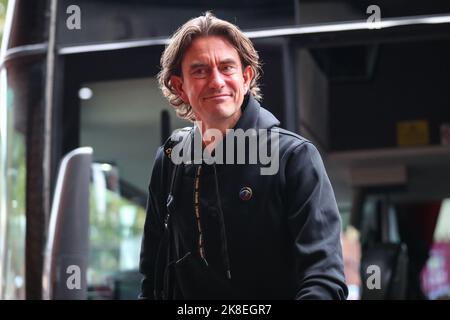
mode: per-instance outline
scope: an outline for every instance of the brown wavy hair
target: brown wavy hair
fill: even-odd
[[[183,102],[176,92],[170,81],[172,75],[181,76],[181,65],[184,54],[194,40],[199,37],[212,35],[225,37],[238,52],[243,68],[250,66],[253,70],[254,76],[251,81],[249,90],[257,100],[261,100],[262,96],[260,90],[258,82],[262,71],[259,60],[259,56],[252,43],[249,38],[245,36],[239,28],[231,23],[217,18],[210,12],[206,12],[204,15],[191,19],[179,28],[172,36],[160,59],[161,69],[157,77],[160,88],[169,102],[176,110],[177,115],[181,118],[194,121],[195,117],[191,106]]]

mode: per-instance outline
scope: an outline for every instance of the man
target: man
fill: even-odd
[[[144,275],[141,297],[163,299],[345,299],[348,293],[345,285],[340,239],[341,223],[334,195],[317,149],[307,140],[289,131],[279,128],[279,121],[258,103],[261,98],[258,82],[260,73],[259,58],[250,40],[234,25],[207,13],[185,23],[172,37],[162,56],[159,80],[163,93],[176,110],[178,115],[194,122],[194,127],[177,132],[158,150],[150,182],[147,214],[141,251],[140,271]],[[266,141],[270,146],[272,170],[266,171],[268,163],[247,161],[255,154],[252,148],[256,140],[260,149]],[[251,132],[259,139],[228,147],[235,138],[230,130]],[[239,151],[244,150],[245,163],[239,162]],[[217,155],[223,156],[217,161],[209,161]],[[174,161],[182,156],[189,161]],[[227,145],[224,154],[218,149]],[[196,140],[200,142],[200,154]]]

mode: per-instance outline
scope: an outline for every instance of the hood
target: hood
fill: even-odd
[[[259,103],[251,94],[247,94],[241,107],[242,111],[241,116],[233,129],[241,129],[245,131],[249,129],[269,129],[280,124],[279,120],[271,113],[259,105]],[[224,169],[227,165],[216,165],[214,161],[211,165],[203,165],[201,172],[203,176],[212,175],[214,182],[214,186],[220,221],[219,220],[220,230],[220,254],[223,261],[223,265],[226,271],[226,278],[231,281],[231,270],[225,223],[225,219],[221,201],[221,191],[219,187],[219,178],[217,172]],[[190,137],[191,141],[185,141],[192,149],[186,151],[191,155],[191,159],[195,160],[197,156],[204,157],[200,154],[196,155],[193,151],[194,147],[194,139],[201,139],[199,128],[195,126],[193,131],[191,129],[192,134],[186,134],[187,131],[183,132],[185,137]],[[182,166],[185,175],[190,175],[196,179],[198,178],[196,174],[200,174],[199,168],[192,164]],[[222,149],[224,141],[230,137],[226,135],[224,140],[220,141],[217,147]],[[226,150],[224,147],[223,152],[224,160],[226,157]],[[176,198],[173,191],[172,200]],[[174,186],[180,183],[174,182]],[[198,159],[202,162],[204,159]],[[175,178],[174,180],[179,181]]]
[[[241,116],[236,124],[232,129],[241,129],[246,132],[249,129],[269,129],[280,125],[280,121],[270,112],[261,106],[259,102],[251,94],[247,94],[241,106],[242,112]],[[166,145],[165,149],[171,149],[176,144],[183,140],[183,147],[186,143],[188,149],[184,150],[190,155],[191,160],[200,161],[203,155],[198,153],[193,152],[195,141],[201,141],[201,135],[199,127],[194,124],[194,127],[187,127],[177,131],[176,133],[172,134],[171,140],[173,141],[169,148]],[[228,133],[221,142],[220,141],[216,148],[218,147],[223,148],[224,141],[229,138]]]

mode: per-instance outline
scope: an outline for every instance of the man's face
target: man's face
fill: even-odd
[[[224,121],[234,118],[238,119],[240,115],[240,107],[247,92],[251,81],[254,75],[250,65],[243,70],[237,50],[224,38],[219,36],[208,36],[195,39],[184,55],[182,62],[182,77],[172,76],[171,82],[181,99],[192,106],[196,119],[204,122],[209,126],[213,126]]]

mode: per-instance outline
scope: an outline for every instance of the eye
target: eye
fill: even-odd
[[[235,66],[233,65],[224,65],[222,68],[222,72],[224,72],[226,74],[230,74],[234,72],[235,70]]]

